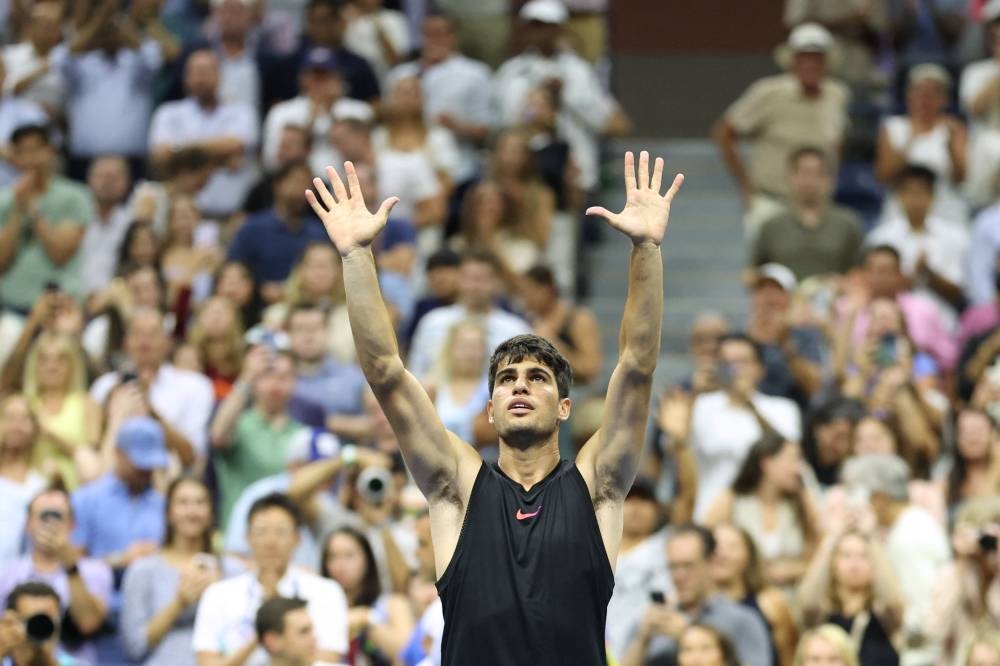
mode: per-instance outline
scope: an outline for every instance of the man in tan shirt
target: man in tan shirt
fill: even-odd
[[[793,30],[784,51],[788,55],[789,69],[787,73],[763,78],[753,83],[743,95],[733,103],[713,128],[713,136],[731,173],[742,191],[745,209],[744,221],[747,240],[751,240],[763,222],[782,210],[788,193],[786,175],[788,160],[792,153],[805,146],[817,148],[826,155],[831,165],[836,165],[847,121],[847,107],[850,95],[845,85],[827,77],[827,66],[834,39],[826,29],[816,24],[803,24]],[[750,140],[754,146],[749,168],[740,156],[738,143],[741,138]]]

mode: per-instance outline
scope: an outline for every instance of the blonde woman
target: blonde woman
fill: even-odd
[[[38,434],[38,425],[24,395],[14,394],[0,402],[0,505],[3,509],[3,518],[0,522],[0,564],[20,556],[27,509],[31,499],[47,485],[47,479],[33,467],[33,456]]]
[[[102,471],[95,446],[101,435],[101,414],[99,406],[88,396],[84,355],[78,343],[70,337],[47,332],[42,334],[31,348],[25,366],[23,385],[25,396],[37,419],[39,430],[39,440],[34,451],[35,465],[45,473],[58,473],[69,490],[96,478]]]
[[[485,369],[488,362],[487,333],[481,322],[471,319],[458,322],[450,329],[437,364],[432,383],[427,389],[433,396],[438,414],[447,429],[467,441],[476,441],[474,434],[475,421],[484,411],[489,394]]]
[[[212,381],[216,400],[220,401],[228,395],[240,373],[245,349],[244,328],[235,306],[228,300],[219,296],[214,296],[207,300],[202,306],[188,335],[187,343],[196,350],[198,360],[202,368],[202,372]]]
[[[820,626],[805,633],[799,642],[794,661],[794,666],[813,666],[821,664],[825,666],[859,666],[856,648],[848,634],[838,626],[830,624]]]

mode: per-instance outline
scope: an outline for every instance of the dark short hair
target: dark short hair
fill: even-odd
[[[688,522],[678,526],[672,530],[668,538],[668,542],[684,536],[692,536],[696,538],[701,542],[703,555],[706,560],[713,556],[716,548],[716,540],[712,531],[701,525],[692,522]]]
[[[329,9],[339,17],[345,3],[341,0],[309,0],[306,9],[307,12],[313,11],[314,9],[321,8]]]
[[[759,364],[763,365],[764,361],[764,353],[760,344],[744,332],[732,332],[723,335],[720,337],[718,345],[721,350],[722,345],[728,342],[735,342],[747,344],[751,347],[755,356],[756,360]]]
[[[276,509],[284,511],[293,521],[297,529],[302,523],[302,518],[301,513],[298,507],[287,494],[283,493],[274,492],[258,499],[252,504],[247,516],[247,527],[251,524],[254,517],[258,514],[271,509]]]
[[[59,596],[55,590],[49,584],[39,581],[28,581],[15,586],[8,595],[6,602],[6,610],[15,611],[21,598],[25,597],[46,598],[50,598],[56,601],[57,606],[61,606],[61,601]]]
[[[288,130],[295,132],[301,135],[303,138],[307,147],[311,149],[313,142],[312,134],[309,129],[302,125],[292,123],[288,123],[280,127],[281,132]]]
[[[552,289],[558,293],[559,289],[554,272],[548,266],[542,265],[536,265],[525,271],[524,276],[535,283]]]
[[[257,635],[262,639],[267,633],[283,633],[285,629],[285,617],[289,612],[307,608],[307,602],[303,599],[282,597],[278,596],[267,600],[259,608],[255,617],[255,627]]]
[[[70,494],[65,488],[57,485],[52,485],[36,493],[31,499],[28,505],[27,510],[29,517],[33,511],[36,501],[43,496],[54,494],[60,495],[65,499],[69,512],[67,517],[70,521],[74,520],[74,512]]]
[[[811,146],[802,146],[791,152],[787,160],[787,165],[790,170],[796,168],[801,160],[807,157],[814,157],[821,161],[826,171],[830,172],[830,164],[829,159],[826,153],[818,147],[809,145]]]
[[[550,342],[539,336],[531,334],[526,334],[513,337],[500,344],[494,352],[490,360],[488,378],[488,388],[491,395],[494,388],[496,375],[500,366],[520,362],[529,358],[534,359],[551,370],[555,376],[560,399],[568,397],[570,388],[573,382],[572,370],[568,362]]]
[[[900,252],[892,245],[884,244],[878,244],[865,249],[862,256],[862,263],[865,263],[871,257],[878,254],[890,255],[898,266],[902,264]]]
[[[294,317],[299,314],[304,313],[319,313],[322,317],[325,324],[328,317],[328,310],[319,304],[309,301],[301,301],[293,304],[289,309],[285,319],[285,325],[286,329],[289,327]]]
[[[462,257],[456,252],[448,248],[443,248],[436,251],[429,256],[426,262],[426,271],[429,272],[441,268],[456,268],[461,265]]]
[[[498,276],[502,273],[502,267],[500,262],[496,255],[488,250],[480,249],[473,249],[467,251],[462,254],[460,264],[473,263],[488,264]]]
[[[297,170],[301,169],[311,173],[311,168],[306,160],[295,160],[287,164],[281,166],[277,168],[273,175],[272,182],[275,186],[280,183]]]
[[[201,148],[195,147],[187,147],[172,153],[167,162],[166,168],[166,172],[169,177],[174,177],[182,173],[207,169],[212,165],[211,159],[207,152]]]
[[[928,190],[933,191],[937,180],[937,175],[930,169],[924,166],[915,164],[906,164],[897,174],[894,181],[894,186],[897,190],[912,181],[922,183]]]
[[[700,622],[696,622],[687,626],[683,631],[678,639],[678,646],[685,633],[694,630],[701,630],[711,635],[722,657],[722,666],[740,666],[739,655],[732,640],[725,634],[718,629],[708,624]]]
[[[10,144],[15,146],[23,140],[32,136],[40,138],[46,145],[51,145],[51,135],[49,127],[43,124],[27,124],[19,127],[13,131],[10,137]]]

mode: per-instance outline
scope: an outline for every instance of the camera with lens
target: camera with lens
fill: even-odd
[[[362,497],[370,504],[379,505],[383,504],[386,499],[393,480],[391,473],[388,469],[377,467],[370,467],[365,469],[359,474],[356,485],[357,490]]]
[[[24,622],[25,633],[28,641],[35,645],[42,645],[48,642],[54,635],[56,631],[56,624],[50,616],[43,613],[39,613],[28,617]]]
[[[998,537],[996,533],[980,532],[978,538],[978,544],[981,551],[985,553],[995,553],[998,549]]]

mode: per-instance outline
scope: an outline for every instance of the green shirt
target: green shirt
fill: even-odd
[[[26,216],[22,220],[22,236],[12,264],[8,270],[0,276],[0,301],[6,306],[28,311],[43,291],[47,283],[54,282],[65,292],[80,300],[83,295],[79,252],[61,267],[55,265],[46,253],[40,241],[32,230],[32,220]],[[60,176],[53,175],[50,180],[47,189],[38,201],[38,215],[54,226],[65,224],[85,226],[94,218],[94,204],[90,192],[83,186]],[[6,226],[15,203],[13,188],[0,190],[0,227]]]
[[[815,229],[805,226],[792,211],[786,211],[769,220],[762,226],[751,251],[750,262],[752,266],[760,266],[772,262],[781,264],[792,270],[798,280],[803,280],[811,276],[831,273],[844,274],[857,264],[864,239],[861,224],[856,215],[847,209],[834,206],[827,209]]]
[[[278,427],[268,421],[257,408],[249,408],[240,416],[234,429],[229,447],[215,454],[215,468],[220,498],[219,505],[220,525],[226,526],[233,506],[243,491],[257,480],[286,471],[289,440],[305,426],[286,415],[278,421]]]

